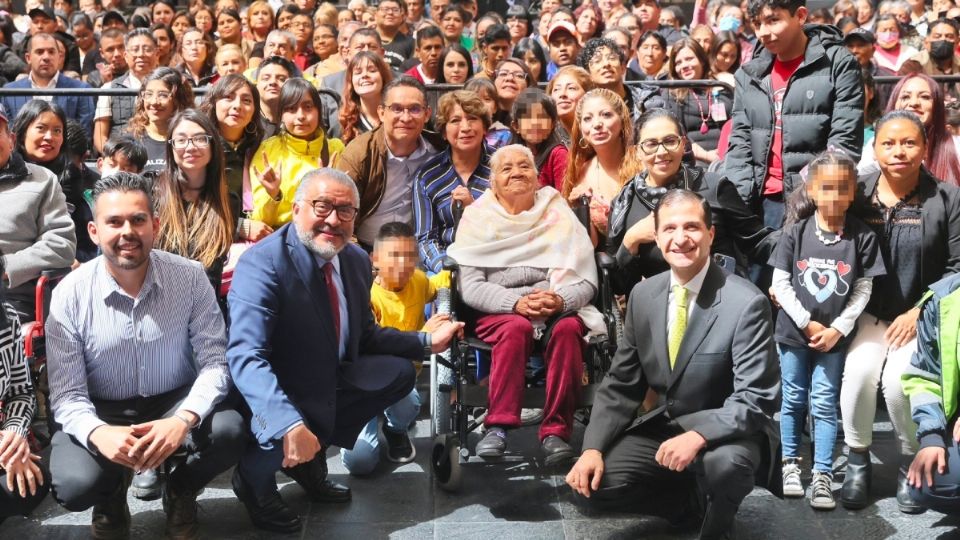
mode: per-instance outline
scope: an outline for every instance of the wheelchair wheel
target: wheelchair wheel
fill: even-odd
[[[460,462],[460,442],[457,437],[441,435],[437,437],[434,443],[432,454],[432,465],[434,477],[441,489],[450,492],[458,491],[462,482],[462,466]]]

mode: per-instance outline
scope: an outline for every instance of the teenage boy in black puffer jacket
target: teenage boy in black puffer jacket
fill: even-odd
[[[778,229],[782,226],[784,197],[802,184],[797,174],[814,156],[831,147],[845,152],[855,160],[859,160],[863,142],[863,114],[864,98],[860,66],[844,46],[841,33],[833,26],[805,25],[808,13],[804,0],[749,0],[748,10],[758,41],[754,57],[737,71],[731,133],[725,163],[726,176],[733,182],[748,205],[763,216],[765,225]]]

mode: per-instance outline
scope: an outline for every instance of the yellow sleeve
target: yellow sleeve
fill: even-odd
[[[444,270],[428,278],[434,291],[434,295],[436,294],[435,289],[450,288],[450,271]]]
[[[253,208],[251,214],[251,219],[263,222],[272,227],[276,226],[278,210],[280,203],[270,196],[260,182],[257,171],[265,167],[262,156],[265,152],[272,160],[276,158],[280,162],[280,156],[276,156],[276,148],[275,139],[271,137],[262,143],[251,160],[250,171],[250,179],[253,202]]]

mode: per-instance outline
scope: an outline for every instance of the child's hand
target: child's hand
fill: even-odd
[[[441,314],[437,313],[432,316],[425,324],[421,332],[431,333],[435,332],[442,324],[451,320],[450,314]]]
[[[820,323],[811,320],[803,331],[808,338],[813,339],[814,336],[826,328]]]
[[[831,327],[822,330],[811,336],[810,347],[820,352],[828,352],[835,346],[842,336],[841,332]]]

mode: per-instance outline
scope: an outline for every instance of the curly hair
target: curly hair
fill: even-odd
[[[146,113],[143,95],[150,82],[158,81],[164,83],[170,92],[174,107],[174,111],[171,118],[177,113],[193,106],[194,96],[191,85],[185,81],[180,72],[173,68],[167,67],[159,67],[144,79],[136,100],[134,112],[127,126],[128,132],[136,138],[142,138],[145,134],[149,121]]]
[[[347,67],[341,104],[338,115],[338,119],[341,126],[341,139],[345,145],[359,134],[357,126],[360,120],[361,102],[360,97],[355,91],[352,79],[352,73],[364,62],[368,62],[376,67],[381,77],[381,90],[393,80],[393,74],[383,57],[371,51],[362,51],[353,56]]]
[[[620,139],[625,160],[636,159],[635,153],[629,150],[633,147],[633,128],[630,111],[621,97],[612,91],[604,88],[596,88],[586,93],[577,104],[574,121],[571,133],[571,147],[568,156],[568,162],[561,191],[564,198],[568,197],[573,188],[580,182],[586,170],[587,163],[596,155],[595,149],[584,140],[580,125],[584,104],[594,98],[605,100],[615,111],[621,122],[621,128]],[[633,176],[625,174],[626,169],[631,168],[626,163],[621,168],[619,181],[622,187]]]

